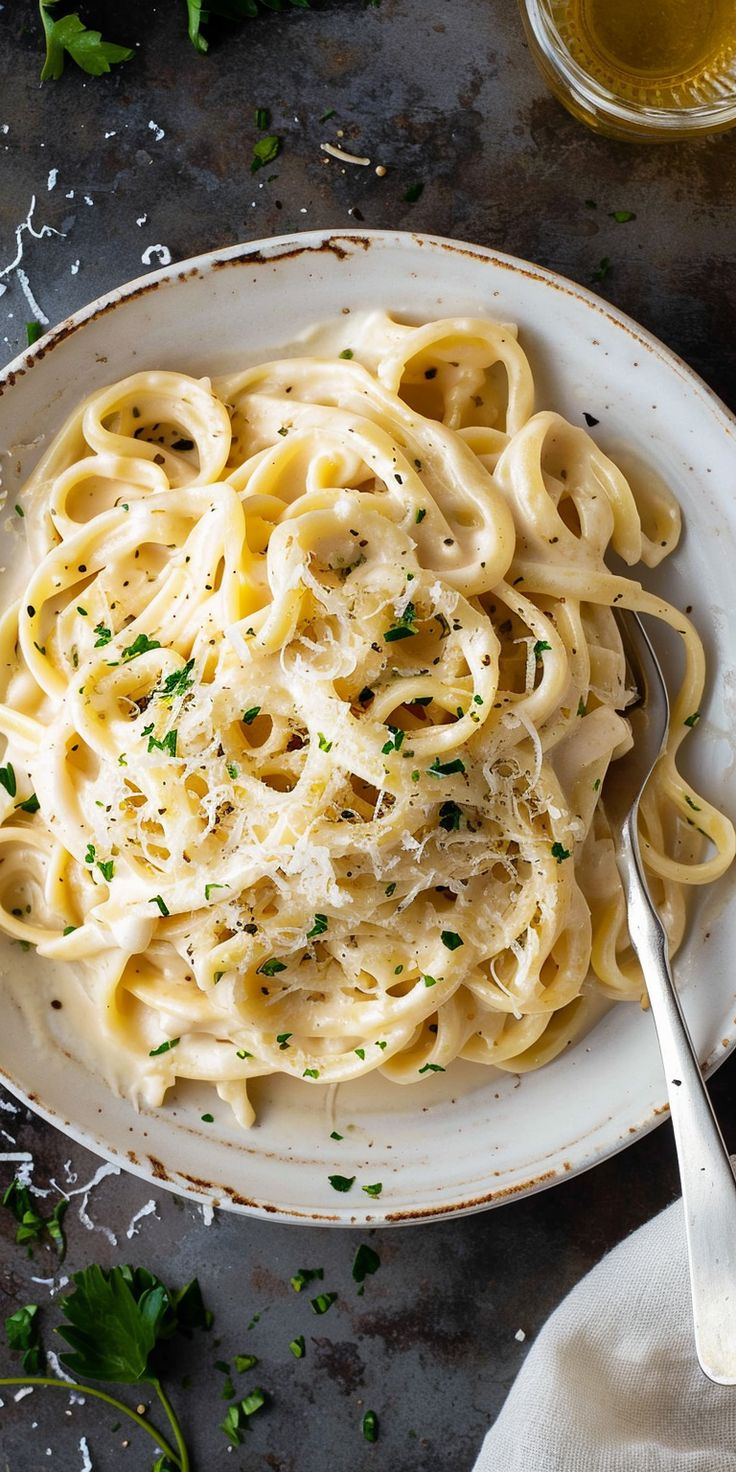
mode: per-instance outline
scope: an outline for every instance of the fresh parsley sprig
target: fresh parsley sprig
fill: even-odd
[[[172,1290],[147,1269],[118,1266],[106,1270],[95,1264],[73,1275],[74,1291],[60,1302],[66,1319],[56,1330],[72,1348],[60,1358],[64,1367],[76,1376],[117,1385],[148,1384],[153,1388],[163,1409],[173,1437],[173,1446],[158,1428],[124,1402],[93,1386],[85,1386],[85,1393],[110,1404],[148,1434],[164,1452],[155,1465],[158,1472],[190,1472],[190,1460],[182,1429],[160,1379],[161,1346],[179,1334],[210,1327],[213,1319],[205,1307],[196,1278],[181,1290]],[[9,1329],[9,1343],[26,1354],[37,1346],[35,1317],[29,1305],[21,1322],[16,1314]],[[69,1381],[50,1376],[29,1375],[0,1378],[0,1385],[41,1386],[69,1390]]]
[[[201,25],[207,23],[212,14],[234,22],[259,15],[259,4],[265,8],[274,11],[281,11],[286,7],[282,0],[186,0],[189,38],[197,51],[204,54],[208,49],[209,43],[201,32]],[[288,0],[289,4],[296,8],[309,8],[309,0]]]
[[[41,82],[51,79],[58,80],[63,72],[67,55],[87,74],[97,76],[109,73],[111,66],[131,59],[135,54],[132,49],[103,40],[100,32],[86,27],[76,12],[54,20],[50,12],[59,0],[39,0],[39,10],[46,41],[46,57],[41,73]]]

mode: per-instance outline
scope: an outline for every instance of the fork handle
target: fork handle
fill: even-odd
[[[617,858],[627,896],[629,933],[645,979],[666,1078],[680,1174],[687,1241],[696,1349],[701,1368],[709,1378],[721,1384],[736,1385],[736,1180],[706,1087],[672,977],[666,933],[647,891],[637,834],[637,812],[635,808],[624,825]]]

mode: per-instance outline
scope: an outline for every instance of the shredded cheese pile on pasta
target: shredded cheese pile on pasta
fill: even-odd
[[[0,725],[8,741],[0,795],[0,927],[82,977],[98,1059],[135,1100],[157,1105],[178,1077],[211,1081],[245,1124],[253,1118],[247,1081],[279,1070],[321,1086],[379,1069],[398,1083],[417,1082],[460,1057],[520,1072],[548,1061],[579,1031],[589,997],[639,998],[643,982],[628,941],[623,897],[605,812],[606,771],[630,744],[625,666],[613,607],[653,612],[682,634],[687,672],[673,711],[670,745],[642,804],[642,838],[649,879],[675,950],[684,928],[683,885],[706,883],[723,872],[735,851],[732,826],[678,775],[675,752],[697,717],[704,672],[700,642],[684,615],[604,564],[609,547],[627,564],[654,565],[676,545],[681,518],[672,496],[656,488],[639,497],[586,433],[551,412],[534,413],[532,373],[512,327],[461,318],[408,327],[376,312],[342,324],[348,348],[261,364],[212,383],[165,371],[141,372],[95,394],[70,419],[34,473],[23,498],[32,569],[22,596],[0,623],[5,690]]]

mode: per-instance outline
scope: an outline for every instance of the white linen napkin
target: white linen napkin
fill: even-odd
[[[682,1206],[679,1201],[623,1241],[575,1287],[549,1319],[529,1353],[498,1418],[486,1437],[473,1472],[736,1472],[736,1389],[713,1384],[700,1372],[694,1347]]]

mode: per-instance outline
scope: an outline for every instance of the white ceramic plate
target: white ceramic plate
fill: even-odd
[[[538,383],[538,406],[555,408],[580,425],[585,410],[600,421],[594,435],[608,451],[627,443],[663,474],[683,503],[687,532],[674,559],[658,580],[675,602],[690,604],[706,642],[711,677],[707,710],[688,752],[704,790],[734,811],[736,704],[728,613],[734,611],[736,424],[712,394],[679,360],[629,320],[586,291],[548,272],[477,247],[393,232],[338,233],[316,232],[223,250],[131,283],[72,317],[17,360],[0,379],[0,443],[11,451],[0,462],[8,510],[44,441],[87,392],[138,369],[159,366],[200,374],[222,370],[279,346],[316,321],[378,305],[416,319],[469,311],[517,322]],[[401,1222],[481,1209],[547,1186],[604,1158],[653,1126],[667,1106],[652,1022],[633,1005],[617,1005],[577,1045],[547,1068],[520,1078],[464,1064],[409,1088],[392,1085],[375,1076],[340,1088],[336,1096],[282,1078],[257,1087],[258,1125],[243,1134],[208,1090],[186,1086],[161,1110],[137,1115],[76,1061],[70,1040],[55,1048],[35,1042],[16,998],[39,988],[50,999],[48,966],[5,942],[0,957],[5,975],[0,1071],[14,1093],[83,1144],[147,1178],[203,1201],[257,1215],[339,1224]],[[714,891],[697,895],[688,939],[676,967],[700,1057],[712,1069],[733,1045],[736,1034],[734,975],[736,907],[728,878]],[[331,1172],[357,1177],[351,1193],[338,1196],[327,1181]],[[3,561],[10,563],[19,519],[7,515]],[[371,1199],[359,1187],[382,1181],[381,1198]],[[212,1126],[199,1122],[205,1109],[216,1114]]]

